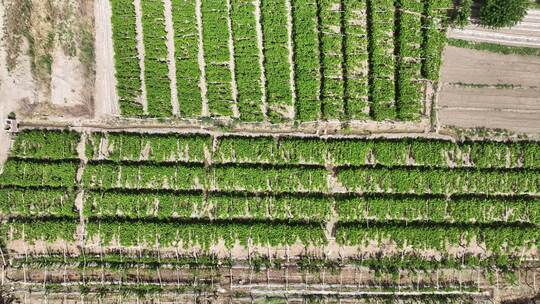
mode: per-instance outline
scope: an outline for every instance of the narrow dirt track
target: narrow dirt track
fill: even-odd
[[[94,4],[96,35],[95,39],[96,51],[96,77],[94,98],[95,100],[95,113],[96,117],[115,115],[119,115],[120,113],[117,100],[114,55],[112,36],[112,30],[111,19],[112,11],[108,0],[96,0]]]
[[[508,28],[495,30],[481,27],[477,25],[470,25],[462,29],[452,29],[449,33],[449,38],[454,38],[480,42],[487,42],[515,46],[520,46],[540,48],[540,10],[529,10],[528,14],[522,22],[512,28]]]
[[[175,38],[173,26],[172,13],[172,7],[171,0],[164,0],[164,12],[165,24],[167,35],[166,39],[167,39],[168,58],[169,72],[168,76],[170,80],[171,95],[172,111],[176,116],[179,112],[179,107],[177,91],[176,65],[175,50]]]

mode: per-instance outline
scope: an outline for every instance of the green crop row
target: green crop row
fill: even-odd
[[[277,193],[282,192],[328,192],[327,173],[325,169],[319,168],[311,169],[302,167],[288,168],[241,167],[233,166],[220,167],[212,168],[208,174],[209,186],[211,190],[220,191],[232,191],[273,192]]]
[[[207,250],[213,245],[217,245],[220,240],[224,240],[226,248],[230,248],[238,242],[246,247],[250,241],[252,245],[260,245],[281,246],[294,244],[298,241],[306,245],[320,245],[326,242],[324,232],[320,224],[283,224],[268,222],[257,222],[243,223],[237,222],[215,223],[209,224],[204,222],[200,223],[163,222],[153,223],[138,221],[123,222],[119,221],[111,222],[103,221],[87,223],[87,238],[91,239],[97,236],[103,244],[108,245],[115,238],[122,246],[132,246],[143,244],[152,247],[158,244],[162,246],[182,245],[185,249],[197,246]]]
[[[204,168],[200,166],[171,165],[145,164],[124,164],[124,165],[109,163],[89,163],[86,167],[84,171],[82,183],[85,188],[98,189],[113,189],[117,188],[132,189],[168,189],[179,190],[204,189],[206,181]]]
[[[322,77],[321,91],[322,113],[323,119],[343,119],[345,112],[345,81],[343,72],[344,60],[343,52],[344,46],[344,36],[341,22],[342,18],[342,9],[340,1],[330,0],[319,0],[320,10],[321,51]]]
[[[292,105],[292,89],[290,83],[290,78],[291,68],[289,62],[287,15],[286,0],[261,0],[261,23],[263,34],[263,50],[265,59],[264,66],[266,76],[268,115],[270,122],[274,123],[283,122]]]
[[[90,188],[105,189],[125,188],[130,189],[161,189],[186,190],[209,189],[215,191],[287,192],[329,192],[328,172],[325,168],[300,166],[288,167],[269,167],[257,165],[243,166],[231,165],[212,167],[206,169],[199,165],[138,163],[140,164],[91,163],[86,166],[83,176],[83,185]],[[540,190],[540,178],[536,170],[509,170],[462,168],[449,169],[433,168],[428,170],[423,168],[406,168],[365,167],[361,168],[340,168],[336,179],[350,192],[368,193],[465,194],[469,193],[488,194],[538,194]],[[53,183],[48,176],[30,179],[29,174],[12,177],[16,174],[9,171],[0,181],[2,183],[13,184],[15,180],[21,180],[24,185],[51,185],[64,186],[68,182]],[[59,170],[57,166],[47,170]],[[12,178],[6,183],[6,178]]]
[[[304,164],[311,164],[324,165],[328,163],[335,165],[357,165],[378,164],[386,166],[398,166],[457,167],[470,166],[480,168],[540,168],[540,144],[532,142],[468,142],[457,144],[447,141],[414,138],[394,139],[331,139],[282,137],[277,139],[272,137],[244,137],[232,136],[230,137],[219,137],[217,146],[212,155],[213,162],[220,163],[236,162],[245,163]]]
[[[3,223],[0,229],[1,236],[9,236],[13,240],[25,240],[31,243],[41,240],[51,243],[61,240],[70,242],[75,241],[76,230],[79,220],[75,218],[71,220],[64,219],[60,220],[51,219],[38,221],[26,221],[12,220],[6,223]]]
[[[103,156],[108,160],[117,161],[137,161],[146,159],[151,161],[162,162],[182,161],[202,163],[205,159],[205,150],[210,150],[212,146],[212,140],[210,136],[202,135],[184,135],[171,133],[167,134],[122,133],[93,133],[89,136],[86,148],[87,159],[96,160]],[[107,143],[101,146],[102,141]]]
[[[538,247],[538,238],[540,231],[538,227],[518,226],[514,227],[500,226],[487,227],[452,225],[435,225],[431,223],[422,223],[410,224],[398,223],[392,224],[376,222],[362,225],[352,224],[338,224],[336,232],[336,239],[338,244],[351,246],[360,245],[365,246],[375,239],[379,244],[388,240],[394,242],[400,249],[410,245],[413,249],[433,249],[442,251],[451,246],[468,246],[474,243],[485,244],[485,249],[497,254],[511,255],[525,247],[532,248]]]
[[[349,191],[363,193],[411,193],[422,194],[426,193],[441,194],[465,194],[469,193],[484,194],[502,194],[506,195],[523,194],[540,194],[540,174],[535,170],[512,171],[494,170],[483,170],[463,168],[459,169],[435,169],[425,170],[414,168],[363,168],[361,169],[344,169],[340,170],[337,177],[339,182]]]
[[[295,57],[294,66],[295,70],[296,100],[296,119],[300,121],[315,121],[319,119],[321,114],[320,87],[321,87],[319,38],[318,27],[318,5],[316,0],[292,0],[293,21],[293,36]]]
[[[202,99],[199,84],[201,74],[198,62],[198,46],[199,38],[195,11],[196,2],[191,0],[171,0],[172,8],[172,15],[175,43],[177,91],[180,115],[183,117],[199,117],[202,113]]]
[[[141,1],[142,11],[143,39],[144,40],[145,52],[144,64],[145,68],[145,83],[147,94],[148,112],[150,116],[163,117],[168,117],[172,116],[171,90],[168,75],[169,70],[168,63],[168,53],[166,41],[166,35],[164,15],[164,5],[162,0],[146,0]]]
[[[60,188],[56,189],[48,188],[37,188],[33,189],[10,187],[0,188],[0,217],[19,217],[42,216],[54,216],[59,217],[66,216],[75,217],[77,215],[74,209],[75,193],[66,188]]]
[[[226,0],[212,0],[210,1],[201,1],[202,5],[203,37],[207,90],[208,106],[210,115],[221,116],[232,116],[233,99],[231,82],[232,78],[230,67],[230,54],[228,46],[229,37],[228,22],[228,9]]]
[[[435,81],[439,79],[439,71],[442,59],[442,51],[446,42],[446,32],[448,20],[448,10],[453,8],[453,0],[427,0],[424,9],[424,16],[425,20],[424,27],[424,39],[422,47],[424,53],[423,55],[424,59],[422,69],[422,73],[425,78]]]
[[[235,73],[238,92],[237,101],[240,114],[240,119],[244,121],[262,121],[264,117],[263,113],[261,73],[261,67],[259,61],[259,54],[257,34],[256,29],[255,6],[253,1],[249,0],[231,0],[231,10],[232,28],[234,40],[235,62]]]
[[[423,101],[422,89],[424,85],[421,81],[422,55],[422,45],[423,41],[422,32],[422,14],[424,10],[424,0],[401,0],[399,3],[399,25],[397,39],[397,44],[399,48],[399,56],[397,59],[397,98],[397,115],[400,120],[411,121],[420,120]]]
[[[202,193],[196,194],[182,194],[156,191],[146,192],[142,195],[136,192],[86,191],[84,197],[84,214],[86,218],[114,218],[119,217],[131,219],[158,218],[158,219],[179,218],[233,219],[282,220],[321,222],[330,218],[332,211],[331,200],[324,198],[304,198],[289,196],[261,196],[244,193],[243,194],[217,193],[210,192],[205,197]]]
[[[356,120],[368,118],[369,110],[368,101],[369,91],[368,68],[368,56],[367,9],[366,0],[343,0],[343,5],[344,17],[345,21],[343,30],[346,42],[344,46],[346,56],[345,60],[346,66],[347,96],[347,112],[349,117]]]
[[[219,191],[230,191],[241,190],[257,192],[294,192],[298,191],[305,192],[327,192],[327,170],[318,168],[309,169],[303,167],[289,168],[244,167],[228,166],[213,167],[207,170],[201,166],[178,164],[126,164],[104,163],[89,163],[84,170],[83,179],[83,186],[92,189],[115,189],[119,188],[134,189],[160,189],[183,190],[194,190],[207,189]]]
[[[217,138],[217,145],[213,148],[211,135],[192,134],[188,135],[168,134],[112,133],[92,133],[88,138],[86,153],[88,159],[95,160],[103,158],[114,161],[136,161],[145,160],[157,162],[170,162],[177,161],[201,163],[205,161],[206,150],[214,163],[244,163],[289,164],[306,164],[323,165],[330,164],[338,166],[351,165],[358,166],[376,164],[387,166],[414,166],[447,168],[453,167],[500,168],[540,168],[540,144],[533,142],[505,142],[483,141],[456,143],[442,140],[415,138],[389,139],[331,139],[288,137],[277,137],[223,136]]]
[[[138,100],[142,92],[141,88],[142,86],[140,78],[141,70],[139,65],[139,61],[137,48],[135,8],[133,0],[111,0],[112,14],[112,34],[115,58],[115,62],[117,85],[117,89],[121,113],[124,116],[139,116],[143,114],[142,104]]]
[[[395,96],[395,80],[394,35],[395,11],[394,0],[372,0],[370,3],[369,18],[368,16],[370,30],[368,39],[371,65],[370,68],[370,81],[371,79],[370,92],[371,100],[370,109],[372,118],[376,120],[396,119]]]
[[[17,133],[10,151],[10,157],[25,158],[54,159],[74,159],[78,158],[77,147],[80,141],[80,134],[76,132],[64,130],[57,130],[33,129],[31,130],[24,130]]]
[[[1,175],[0,176],[0,185],[5,186],[20,186],[24,187],[29,186],[71,187],[74,187],[76,182],[75,180],[77,169],[79,164],[71,160],[67,161],[47,162],[43,161],[15,159],[9,159],[5,164]]]
[[[373,221],[398,220],[410,222],[419,221],[463,223],[515,222],[528,222],[536,225],[540,224],[540,201],[536,199],[514,198],[493,198],[459,197],[448,200],[443,198],[415,196],[363,196],[336,200],[336,210],[340,221],[361,221],[366,222]]]
[[[323,222],[332,216],[334,208],[340,222],[363,222],[397,220],[409,222],[466,223],[516,222],[529,223],[536,225],[540,224],[540,202],[536,199],[527,198],[483,197],[470,196],[458,197],[448,200],[444,198],[419,195],[395,195],[331,196],[258,195],[246,192],[240,193],[215,192],[191,194],[157,191],[147,191],[143,193],[119,191],[84,191],[84,215],[88,218],[108,218],[121,217],[131,219],[158,218],[162,219],[173,218],[239,219],[276,220],[286,220],[310,222]],[[43,203],[48,214],[56,214],[62,211],[71,212],[73,202],[63,203],[60,190],[56,190],[56,201],[49,199]],[[10,189],[0,192],[0,202],[4,204],[4,210],[14,210],[15,206],[8,199],[21,196],[20,191],[15,193]],[[24,204],[17,209],[21,212],[43,212],[43,210],[32,211],[34,207]],[[50,193],[42,192],[28,194],[31,198]]]

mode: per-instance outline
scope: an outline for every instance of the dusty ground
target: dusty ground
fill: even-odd
[[[87,89],[94,86],[94,32],[93,1],[59,0],[4,0],[2,4],[5,47],[2,48],[3,55],[2,61],[7,71],[2,80],[10,78],[15,82],[25,86],[15,90],[10,87],[10,96],[3,97],[2,102],[17,104],[19,117],[38,116],[47,117],[61,116],[90,117],[93,112],[93,91]]]
[[[470,25],[462,29],[452,29],[449,33],[449,37],[474,41],[495,43],[515,46],[540,47],[540,10],[529,10],[528,14],[522,22],[515,26],[509,29],[495,30],[485,28],[474,25]]]
[[[446,47],[444,55],[444,61],[441,74],[441,90],[438,103],[438,119],[441,124],[465,128],[478,127],[507,129],[517,133],[540,133],[540,57],[507,55],[452,47]]]
[[[18,101],[22,101],[33,102],[36,98],[34,91],[35,84],[31,74],[31,63],[28,57],[18,56],[14,55],[19,52],[25,52],[28,48],[28,43],[25,43],[20,32],[15,32],[14,35],[6,37],[4,31],[0,31],[0,122],[1,126],[0,131],[0,163],[3,163],[7,157],[10,139],[9,135],[4,129],[4,122],[9,113],[16,110]],[[4,3],[0,3],[0,24],[7,22],[6,14],[6,7]],[[25,13],[23,8],[17,11],[20,18],[24,19]]]
[[[119,115],[120,112],[117,101],[115,72],[113,43],[112,38],[112,32],[111,17],[112,13],[109,0],[94,0],[95,29],[96,69],[95,91],[94,94],[95,101],[94,106],[94,113],[97,118],[110,115]]]

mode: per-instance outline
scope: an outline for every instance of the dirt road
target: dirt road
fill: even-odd
[[[112,30],[111,19],[112,11],[108,0],[95,0],[94,6],[95,20],[96,71],[95,94],[94,92],[95,106],[95,113],[96,117],[119,115],[118,99],[116,93],[116,84],[114,58],[114,54],[112,38]]]
[[[486,42],[509,45],[516,46],[536,47],[540,48],[540,10],[529,10],[528,14],[522,22],[511,28],[501,29],[495,30],[481,27],[477,25],[470,25],[462,29],[452,29],[449,33],[449,38],[454,38],[480,42]]]
[[[438,109],[439,122],[443,125],[467,128],[473,127],[498,128],[520,133],[540,134],[540,76],[540,57],[507,55],[459,48],[449,46],[445,50],[441,82],[442,88],[439,96]]]

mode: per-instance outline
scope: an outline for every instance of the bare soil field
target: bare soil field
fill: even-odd
[[[441,75],[441,89],[437,106],[439,123],[445,126],[454,126],[463,128],[480,127],[495,129],[506,129],[518,133],[540,133],[540,76],[540,57],[505,55],[481,51],[458,48],[449,46],[445,49],[443,65]]]
[[[90,117],[93,113],[94,101],[93,90],[95,77],[94,42],[94,22],[93,1],[57,0],[44,1],[40,0],[4,0],[1,5],[3,32],[2,61],[3,71],[1,79],[8,83],[16,84],[16,89],[9,87],[10,92],[3,95],[2,102],[13,104],[12,110],[18,109],[19,117]]]
[[[478,26],[479,25],[472,24],[462,29],[457,28],[453,29],[449,32],[449,37],[454,38],[482,42],[487,42],[515,46],[536,47],[540,47],[540,10],[529,10],[528,14],[522,22],[512,28],[506,29],[499,29],[495,30]]]

